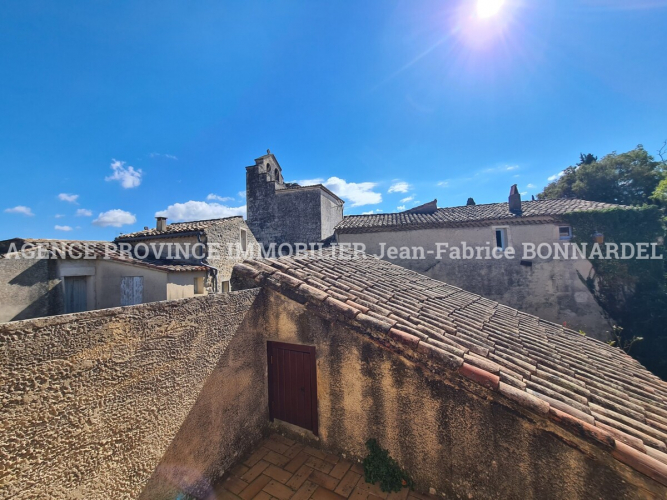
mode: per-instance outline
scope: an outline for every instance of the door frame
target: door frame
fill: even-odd
[[[298,352],[309,353],[311,360],[310,370],[311,394],[311,416],[313,429],[307,429],[312,431],[314,435],[318,436],[318,410],[317,387],[316,360],[316,351],[315,346],[304,345],[273,341],[267,340],[267,347],[268,386],[269,417],[271,422],[274,422],[273,405],[274,401],[273,386],[273,376],[272,363],[273,347],[290,350]]]

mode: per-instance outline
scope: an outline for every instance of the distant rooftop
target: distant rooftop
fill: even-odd
[[[614,208],[628,208],[620,205],[575,199],[523,201],[521,205],[522,211],[519,215],[510,211],[508,203],[498,203],[439,208],[431,213],[412,213],[410,211],[399,213],[347,216],[335,227],[337,233],[357,233],[407,230],[446,227],[480,226],[493,221],[503,221],[517,223],[533,223],[539,221],[544,221],[566,213]]]
[[[140,259],[118,250],[112,242],[88,240],[70,240],[48,239],[15,238],[0,242],[0,259],[5,257],[13,242],[19,252],[23,249],[42,248],[54,258],[71,258],[80,259],[84,258],[93,260],[107,258],[112,261],[169,272],[202,271],[207,271],[209,267],[181,262],[177,260],[158,260]]]
[[[232,221],[237,221],[243,218],[240,216],[234,216],[230,217],[195,221],[172,223],[167,225],[165,230],[161,231],[154,227],[149,229],[121,235],[116,238],[116,241],[147,238],[159,236],[172,235],[176,235],[183,233],[191,233],[201,231],[218,224],[225,223],[229,223]]]

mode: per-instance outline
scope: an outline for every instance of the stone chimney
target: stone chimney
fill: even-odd
[[[166,230],[167,222],[166,224],[167,218],[165,217],[156,217],[156,230],[162,232]]]
[[[511,188],[508,201],[509,201],[509,211],[514,214],[520,215],[522,213],[521,198],[518,188],[515,183]]]

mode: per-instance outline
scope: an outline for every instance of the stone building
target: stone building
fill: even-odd
[[[587,259],[558,259],[554,253],[545,259],[538,255],[524,257],[524,245],[567,244],[572,237],[572,229],[559,216],[569,212],[597,210],[620,206],[611,204],[572,199],[533,201],[522,201],[514,185],[508,203],[502,203],[438,208],[435,202],[401,213],[347,216],[336,226],[336,239],[339,244],[363,244],[368,252],[407,268],[504,304],[583,331],[597,338],[607,339],[611,327],[608,319],[584,282],[593,269]],[[464,242],[469,247],[497,248],[504,250],[511,248],[515,251],[514,259],[478,257],[453,259],[452,248],[461,248]],[[412,252],[408,255],[388,255],[386,250],[390,248],[424,248],[424,255]],[[442,252],[438,257],[438,243]]]
[[[140,259],[119,251],[110,242],[92,241],[19,239],[0,241],[0,322],[10,321],[158,301],[178,299],[207,293],[204,284],[210,269],[196,263],[181,262],[174,260]]]
[[[335,227],[343,218],[343,201],[323,185],[301,186],[294,183],[285,183],[281,167],[274,155],[267,150],[267,154],[255,160],[255,165],[246,168],[247,223],[258,241],[266,247],[272,244],[278,245],[285,243],[293,244],[300,243],[309,245],[321,242],[333,236]]]
[[[147,247],[150,258],[164,258],[168,256],[193,264],[202,265],[208,268],[210,273],[205,285],[209,292],[230,292],[229,282],[233,266],[246,258],[246,253],[257,247],[257,240],[241,216],[167,224],[167,219],[163,217],[156,217],[156,227],[122,235],[116,238],[115,242],[119,244],[129,244],[136,255],[138,249]],[[177,254],[178,249],[184,253]]]
[[[114,242],[92,241],[23,239],[17,238],[0,242],[0,322],[17,320],[158,301],[178,299],[211,293],[230,291],[230,279],[233,266],[246,258],[250,250],[257,242],[242,217],[237,217],[168,224],[166,218],[158,217],[154,228],[120,236]]]
[[[332,248],[300,257],[247,261],[234,267],[231,293],[0,324],[0,418],[6,431],[0,434],[1,498],[163,498],[320,500],[346,498],[357,500],[457,498],[588,499],[655,499],[667,497],[667,385],[619,349],[572,330],[381,260]],[[417,490],[388,495],[375,485],[366,485],[360,464],[368,438],[375,438],[413,479]],[[290,437],[261,441],[272,431]]]

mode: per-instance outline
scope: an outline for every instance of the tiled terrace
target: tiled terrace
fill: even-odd
[[[321,451],[276,434],[263,441],[260,445],[246,460],[235,466],[231,470],[215,487],[216,498],[223,500],[270,500],[274,499],[283,500],[340,500],[349,498],[355,500],[430,500],[436,497],[419,494],[404,487],[400,492],[387,493],[381,491],[379,485],[369,484],[364,481],[363,465]]]

